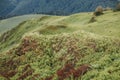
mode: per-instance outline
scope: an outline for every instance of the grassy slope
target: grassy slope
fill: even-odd
[[[39,15],[35,14],[37,15],[27,15],[19,16],[7,19],[1,20],[0,23],[0,34],[1,34],[6,31],[11,29],[12,28],[16,27],[17,25],[24,21],[34,18],[39,18],[44,15]]]
[[[96,18],[97,20],[98,21],[90,24],[87,24],[87,23],[89,20],[92,14],[88,13],[83,14],[85,13],[78,15],[80,14],[72,15],[74,17],[69,16],[71,17],[69,18],[62,22],[66,22],[67,20],[68,24],[69,24],[75,27],[78,27],[83,30],[97,34],[102,35],[109,36],[120,37],[120,33],[119,35],[120,31],[118,29],[120,28],[119,23],[120,19],[118,18],[120,18],[119,13],[120,15],[120,12],[114,13],[110,11],[106,12],[103,13],[105,14]]]
[[[98,22],[90,23],[87,22],[90,20],[92,14],[90,13],[85,13],[77,14],[69,16],[49,16],[38,19],[30,20],[19,25],[17,28],[10,32],[8,32],[9,36],[4,40],[3,39],[0,43],[0,51],[3,53],[9,50],[11,50],[6,54],[10,56],[8,56],[1,54],[0,56],[1,62],[0,60],[1,65],[1,72],[4,71],[5,67],[8,71],[14,70],[13,71],[17,70],[17,74],[13,77],[10,80],[15,79],[22,75],[23,73],[25,74],[27,70],[26,71],[22,73],[23,68],[28,64],[31,65],[32,69],[34,69],[34,73],[25,79],[27,79],[28,80],[32,78],[41,79],[39,78],[44,78],[49,76],[54,75],[54,80],[57,80],[58,76],[57,77],[56,71],[60,68],[61,68],[67,63],[75,63],[75,68],[79,67],[82,64],[90,64],[92,68],[91,70],[81,77],[78,79],[87,80],[119,80],[120,78],[120,33],[120,24],[120,15],[119,17],[120,12],[105,12],[105,14],[96,18]],[[7,67],[7,62],[11,60],[11,58],[13,63],[17,64],[15,69],[11,69],[15,66],[13,66],[9,64],[9,67]],[[33,75],[35,74],[40,74],[37,78]],[[25,40],[30,44],[26,46],[26,44],[27,44]],[[12,48],[16,46],[18,46],[16,48],[12,49]],[[16,61],[19,61],[19,64],[16,63]],[[70,78],[66,80],[72,80]],[[25,49],[29,49],[27,50],[25,52]],[[20,55],[22,56],[17,56]],[[4,66],[3,68],[2,65]]]

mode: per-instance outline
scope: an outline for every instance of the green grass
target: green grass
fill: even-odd
[[[45,15],[39,15],[35,14],[37,15],[29,15],[19,16],[11,18],[5,19],[0,21],[0,34],[1,34],[7,31],[8,30],[10,30],[15,27],[22,22],[30,19],[39,18]]]
[[[92,69],[90,70],[85,74],[78,78],[78,80],[119,80],[120,78],[120,25],[120,15],[119,17],[120,12],[116,12],[108,11],[103,13],[105,14],[97,17],[96,18],[97,21],[92,23],[88,23],[91,17],[92,17],[92,13],[84,13],[76,14],[68,16],[47,16],[40,18],[28,20],[18,25],[18,26],[11,30],[5,33],[0,39],[1,40],[0,45],[0,70],[1,72],[7,70],[9,71],[5,73],[7,73],[10,71],[17,71],[16,75],[12,77],[7,77],[12,80],[16,80],[17,79],[23,74],[25,75],[26,72],[30,70],[34,70],[33,74],[30,75],[25,78],[25,80],[29,80],[33,79],[37,80],[51,76],[55,75],[54,76],[53,80],[58,80],[58,77],[56,73],[60,68],[63,68],[66,63],[75,63],[74,67],[77,68],[81,66],[83,64],[90,64],[90,65]],[[27,69],[23,72],[24,67],[25,67],[28,63],[31,67]],[[6,63],[12,60],[13,65]],[[74,80],[72,77],[64,80]],[[0,74],[1,79],[5,80],[5,78],[1,75]],[[39,76],[35,77],[34,76],[34,74],[39,74]],[[24,52],[25,50],[24,56],[22,53],[23,50]],[[7,38],[3,37],[7,35],[8,36]],[[21,56],[18,56],[18,54],[22,54]],[[25,51],[27,48],[28,50]]]

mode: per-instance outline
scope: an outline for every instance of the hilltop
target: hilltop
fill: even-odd
[[[75,13],[84,12],[89,12],[94,11],[96,7],[100,5],[104,7],[108,7],[115,8],[117,3],[118,3],[118,0],[50,0],[52,1],[48,0],[1,0],[0,3],[0,15],[1,19],[4,18],[8,18],[8,17],[21,15],[28,14],[42,14],[57,15],[67,15]]]
[[[91,80],[89,79],[98,80],[119,80],[120,78],[120,44],[120,15],[119,17],[120,12],[106,11],[105,11],[103,15],[99,16],[96,17],[96,22],[88,23],[91,18],[93,14],[92,12],[75,14],[68,16],[42,16],[28,20],[22,22],[15,27],[1,35],[0,40],[0,79],[4,79],[19,80],[23,79],[28,80],[32,79],[33,80],[41,79],[42,80],[74,80],[74,78],[85,80]]]

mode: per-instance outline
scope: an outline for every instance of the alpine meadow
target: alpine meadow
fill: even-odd
[[[120,4],[119,0],[50,0],[1,0],[0,3],[0,61],[0,80],[120,80]]]

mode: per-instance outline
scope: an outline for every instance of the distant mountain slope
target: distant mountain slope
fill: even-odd
[[[11,4],[11,1],[7,0],[0,0],[0,17],[2,17],[6,15],[14,9],[15,5]]]
[[[1,2],[6,5],[2,5],[0,2],[0,7],[2,8],[0,12],[0,16],[6,16],[6,17],[19,15],[28,14],[41,13],[50,14],[65,15],[66,15],[79,12],[85,12],[92,11],[99,5],[103,5],[101,6],[106,7],[108,6],[114,8],[115,6],[118,2],[118,0],[2,0]]]

